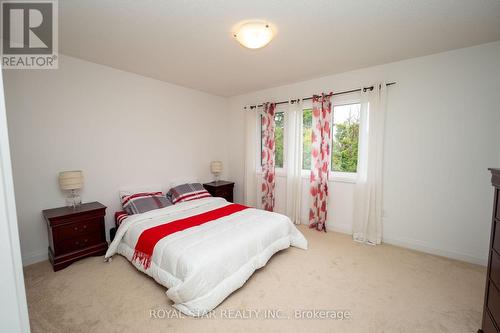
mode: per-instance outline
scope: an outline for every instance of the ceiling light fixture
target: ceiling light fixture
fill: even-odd
[[[274,36],[274,32],[270,24],[262,21],[248,21],[239,25],[235,32],[233,34],[234,38],[242,45],[247,48],[252,49],[257,49],[261,48],[265,46],[271,41]]]

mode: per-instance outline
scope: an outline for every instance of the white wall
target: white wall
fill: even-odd
[[[82,193],[83,202],[99,201],[108,206],[106,221],[108,228],[113,225],[113,213],[119,209],[118,189],[124,186],[134,186],[160,184],[167,187],[172,178],[196,176],[200,181],[210,180],[209,165],[210,160],[221,159],[227,166],[226,131],[227,100],[218,97],[66,56],[61,56],[58,70],[4,71],[7,113],[11,147],[22,254],[24,265],[47,258],[47,231],[40,212],[44,209],[65,205],[64,195],[58,188],[57,176],[59,171],[77,169],[84,170],[85,187]]]
[[[491,218],[492,190],[488,167],[500,166],[500,143],[498,129],[500,122],[500,42],[483,45],[364,69],[269,89],[231,98],[229,102],[232,133],[229,147],[230,157],[230,178],[237,182],[235,199],[241,201],[243,192],[244,128],[243,106],[268,101],[278,101],[307,96],[321,92],[350,90],[380,81],[397,81],[396,85],[389,88],[388,110],[386,121],[383,206],[385,216],[383,222],[383,241],[429,252],[478,263],[486,264]],[[334,182],[329,214],[328,228],[348,232],[352,231],[352,206],[353,184]],[[277,179],[277,202],[284,202],[286,193],[285,180]]]

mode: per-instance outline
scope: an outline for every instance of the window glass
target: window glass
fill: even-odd
[[[275,168],[283,168],[284,162],[284,112],[276,112],[275,115]],[[262,141],[263,134],[262,119],[262,115],[261,117],[261,153],[263,146],[263,139]],[[262,164],[262,153],[261,155],[261,166]]]
[[[333,106],[332,146],[332,158],[331,165],[332,171],[339,172],[357,173],[358,149],[359,133],[360,103],[352,104]],[[303,109],[303,115],[302,136],[303,141],[302,148],[302,169],[307,170],[311,170],[311,143],[312,121],[312,109]]]
[[[312,121],[312,109],[304,109],[303,112],[303,117],[302,122],[303,126],[302,133],[302,143],[303,141],[302,148],[302,169],[307,170],[311,170],[311,143]]]
[[[332,142],[332,162],[331,160],[332,171],[355,173],[357,172],[358,152],[359,131],[360,109],[360,104],[347,104],[349,105],[335,106],[333,114]]]

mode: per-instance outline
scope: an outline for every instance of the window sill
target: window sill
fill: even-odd
[[[355,184],[357,183],[356,178],[357,177],[345,177],[333,176],[335,177],[331,177],[330,180],[331,182],[335,182],[350,183]]]
[[[348,173],[338,172],[334,172],[329,174],[329,182],[336,182],[349,183],[356,184],[357,182],[357,173]],[[278,177],[285,178],[287,177],[286,172],[282,169],[276,169],[276,176]],[[303,169],[301,176],[302,179],[309,179],[310,175],[310,171],[304,170]],[[263,171],[260,170],[256,171],[256,175],[262,176],[262,172]]]
[[[351,183],[355,184],[357,181],[357,173],[332,172],[329,175],[329,182],[334,182]],[[306,170],[302,170],[302,176],[300,176],[304,179],[309,179],[310,175],[310,171]]]

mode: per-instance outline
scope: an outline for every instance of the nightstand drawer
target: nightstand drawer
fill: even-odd
[[[491,257],[490,280],[491,279],[495,285],[500,286],[500,256],[495,252],[497,251],[492,251],[490,255]]]
[[[233,192],[232,189],[229,189],[225,188],[227,189],[221,189],[215,190],[215,196],[220,197],[226,198],[227,197],[232,196]]]
[[[75,251],[80,250],[93,245],[96,245],[103,242],[101,235],[97,233],[82,235],[61,241],[56,248],[56,253],[66,253]]]
[[[56,227],[54,227],[54,238],[58,240],[62,240],[75,238],[85,234],[93,233],[97,233],[101,230],[101,226],[104,222],[104,218],[95,218],[76,223],[73,223]]]
[[[488,281],[488,286],[487,303],[486,301],[487,306],[490,311],[491,314],[497,314],[500,313],[500,293],[497,289],[495,285],[490,281],[489,283]],[[495,323],[500,318],[495,318],[495,316],[493,315],[492,318]]]

